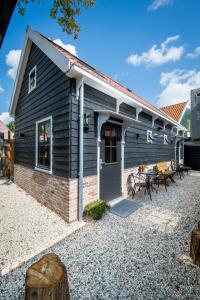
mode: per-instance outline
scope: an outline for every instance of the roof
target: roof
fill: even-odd
[[[180,122],[185,110],[187,106],[187,101],[185,102],[183,102],[167,106],[163,107],[160,108],[160,111],[164,112],[166,114],[175,120],[175,121]]]
[[[160,111],[159,109],[143,98],[139,96],[113,79],[103,73],[79,58],[67,50],[58,45],[51,40],[46,37],[42,35],[40,36],[44,37],[47,40],[52,44],[61,52],[68,58],[71,63],[76,65],[82,68],[86,71],[102,80],[111,86],[126,94],[127,95],[142,104],[159,114],[163,115],[163,117],[171,117],[164,112],[165,111]]]
[[[6,139],[7,141],[8,137],[8,132],[10,131],[10,138],[13,139],[13,134],[3,122],[0,120],[0,133],[4,133],[4,139]]]
[[[83,75],[84,79],[84,82],[105,93],[113,97],[118,101],[125,102],[132,106],[147,112],[151,114],[154,118],[161,118],[165,122],[171,123],[173,127],[177,125],[180,130],[186,130],[186,128],[167,115],[166,113],[161,111],[156,107],[144,99],[103,73],[79,58],[41,34],[28,27],[27,30],[21,57],[19,64],[10,105],[10,114],[14,115],[19,96],[24,74],[30,51],[32,42],[42,50],[60,69],[63,72],[68,76],[70,76],[79,80]]]
[[[0,47],[1,47],[5,35],[11,18],[15,7],[17,2],[17,0],[1,0],[0,3]]]

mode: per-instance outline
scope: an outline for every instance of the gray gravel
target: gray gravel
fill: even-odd
[[[8,180],[0,180],[0,276],[5,274],[12,269],[17,267],[22,263],[61,240],[76,230],[83,226],[83,223],[75,222],[71,224],[66,223],[66,222],[54,213],[50,212],[46,207],[42,206],[34,199],[24,191]]]
[[[23,299],[24,281],[25,270],[45,253],[54,252],[58,254],[67,267],[68,271],[71,299],[153,299],[200,299],[200,269],[194,266],[189,258],[190,234],[196,223],[200,218],[200,172],[193,172],[190,176],[186,176],[183,180],[177,180],[175,184],[170,184],[167,194],[162,186],[156,195],[154,192],[152,202],[146,197],[139,196],[134,200],[144,204],[137,211],[125,219],[110,213],[106,214],[102,220],[88,223],[82,228],[23,264],[0,279],[0,299]]]

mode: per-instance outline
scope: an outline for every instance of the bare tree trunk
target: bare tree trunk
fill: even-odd
[[[26,278],[25,297],[26,300],[69,300],[69,292],[67,276],[66,268],[57,255],[53,254],[49,254],[44,256],[37,262],[29,267],[26,274]]]

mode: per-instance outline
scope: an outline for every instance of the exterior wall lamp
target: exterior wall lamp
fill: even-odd
[[[140,134],[138,133],[136,133],[136,140],[138,140],[140,136]]]
[[[85,112],[84,117],[84,129],[87,130],[89,129],[89,123],[91,116],[91,114],[86,114]]]

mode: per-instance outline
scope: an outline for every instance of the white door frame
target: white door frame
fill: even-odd
[[[132,119],[125,116],[120,115],[116,113],[116,117],[124,119],[123,120],[123,124],[115,121],[109,120],[110,114],[110,113],[106,111],[104,112],[102,111],[98,113],[97,128],[97,196],[99,200],[100,194],[100,175],[101,163],[100,155],[101,135],[101,131],[102,125],[108,121],[110,122],[108,123],[113,123],[119,125],[121,125],[122,130],[121,133],[121,192],[123,196],[124,190],[124,157],[125,137],[125,133],[128,128],[134,123],[135,119]],[[115,112],[111,112],[112,115]]]

